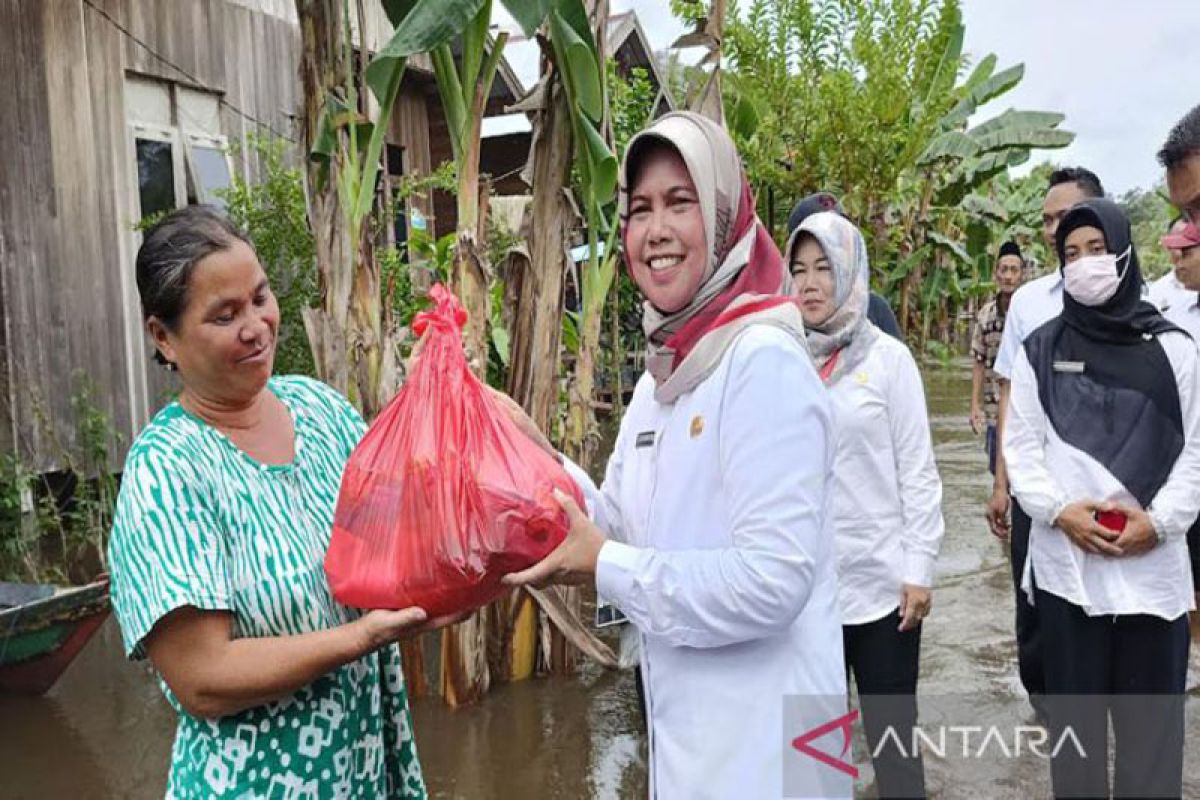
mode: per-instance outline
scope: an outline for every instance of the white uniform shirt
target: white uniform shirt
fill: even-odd
[[[1200,304],[1198,304],[1198,293],[1185,288],[1172,271],[1155,281],[1150,287],[1150,302],[1170,321],[1191,335],[1194,341],[1200,342]]]
[[[1006,318],[999,351],[993,368],[1004,379],[1011,380],[1016,357],[1027,337],[1048,321],[1060,315],[1063,307],[1063,281],[1060,270],[1056,270],[1019,287],[1012,296]]]
[[[1032,602],[1034,585],[1082,608],[1088,615],[1147,614],[1171,621],[1195,606],[1185,534],[1200,511],[1200,372],[1196,345],[1187,337],[1173,331],[1158,337],[1174,372],[1179,389],[1186,444],[1167,480],[1150,504],[1149,513],[1156,527],[1167,539],[1142,555],[1117,557],[1086,553],[1051,523],[1068,503],[1087,499],[1118,502],[1138,508],[1138,502],[1108,470],[1087,453],[1063,441],[1049,423],[1039,400],[1037,379],[1023,348],[1019,351],[1013,375],[1004,448],[1012,491],[1032,520],[1030,548],[1022,584]]]
[[[781,797],[784,764],[838,775],[837,771],[789,748],[784,716],[785,695],[832,696],[843,709],[846,689],[837,601],[837,582],[830,509],[832,500],[833,424],[827,395],[802,347],[782,330],[752,325],[733,343],[712,375],[670,405],[655,402],[653,378],[644,373],[624,416],[602,488],[598,490],[575,465],[567,466],[585,493],[594,521],[610,537],[601,550],[596,575],[597,592],[624,612],[639,631],[649,727],[651,797],[688,800]]]
[[[834,470],[834,523],[838,562],[839,598],[843,625],[862,624],[878,620],[898,608],[902,583],[930,587],[944,528],[941,506],[941,484],[934,458],[924,392],[918,368],[906,345],[888,336],[879,335],[863,362],[829,388],[837,428],[837,446]]]

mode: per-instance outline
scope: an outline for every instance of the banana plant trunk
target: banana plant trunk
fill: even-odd
[[[545,105],[536,113],[528,173],[533,192],[526,233],[529,257],[510,277],[517,300],[511,339],[511,362],[507,391],[526,411],[543,432],[551,430],[558,404],[560,351],[568,231],[574,214],[561,188],[569,184],[572,147],[570,111],[557,72],[546,77]],[[500,605],[513,621],[508,675],[513,681],[531,677],[536,667],[539,617],[530,597],[523,592],[507,596]],[[549,636],[554,650],[554,635],[542,632]]]
[[[305,310],[304,321],[319,378],[350,398],[369,421],[395,390],[399,372],[394,344],[380,300],[379,275],[368,225],[355,224],[347,199],[339,193],[344,171],[358,168],[341,151],[326,163],[327,174],[313,159],[306,159],[306,197],[308,217],[314,236],[321,306]],[[351,66],[343,4],[340,0],[296,0],[302,45],[300,70],[304,94],[303,132],[305,153],[314,151],[328,94],[348,84]],[[404,671],[411,694],[422,695],[428,690],[419,641],[409,641],[401,644]]]

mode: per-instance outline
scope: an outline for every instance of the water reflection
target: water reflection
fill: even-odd
[[[434,798],[571,800],[646,797],[645,748],[631,675],[588,669],[577,679],[539,679],[497,687],[480,706],[452,711],[433,698],[413,703],[417,743],[431,793]],[[0,698],[0,796],[7,798],[161,798],[163,793],[175,720],[145,666],[129,664],[121,656],[119,631],[110,619],[48,697],[33,699]],[[1000,718],[1027,713],[1016,674],[1012,601],[1006,547],[987,532],[981,512],[991,485],[980,440],[971,433],[967,420],[970,374],[966,364],[925,374],[937,459],[944,485],[945,536],[936,581],[933,612],[925,624],[921,669],[921,694],[966,696],[979,711]],[[926,761],[931,797],[1048,797],[1048,772],[1040,765],[1019,768],[979,765],[967,770],[932,757]],[[1200,798],[1200,699],[1191,699],[1188,709],[1189,750],[1184,795]],[[1189,687],[1200,685],[1200,654],[1193,653]],[[869,777],[860,782],[860,793],[870,796]]]

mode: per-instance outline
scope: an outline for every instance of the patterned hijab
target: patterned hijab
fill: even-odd
[[[649,145],[666,142],[679,153],[695,185],[709,247],[704,277],[697,292],[682,310],[666,314],[645,301],[643,308],[643,328],[647,341],[647,369],[656,380],[655,399],[668,404],[697,385],[714,370],[740,331],[752,324],[769,324],[790,332],[803,347],[805,334],[798,306],[789,298],[790,274],[768,232],[757,217],[750,189],[733,142],[725,130],[707,118],[690,112],[676,112],[665,115],[630,141],[620,175],[619,208],[625,252],[630,253],[626,227],[632,176]]]
[[[807,233],[815,238],[831,265],[834,288],[834,313],[822,323],[807,330],[808,347],[824,382],[830,386],[858,366],[866,356],[881,331],[866,317],[869,300],[869,267],[864,240],[859,229],[838,213],[820,212],[808,216],[792,234],[786,248],[789,270],[801,236]]]

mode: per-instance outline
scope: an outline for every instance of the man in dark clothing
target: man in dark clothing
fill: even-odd
[[[802,199],[793,207],[788,220],[788,236],[796,230],[806,217],[822,211],[832,211],[844,217],[846,216],[839,202],[830,192],[818,192]],[[867,315],[869,320],[881,330],[896,339],[903,342],[903,337],[897,320],[891,308],[883,297],[872,291],[869,296]]]

